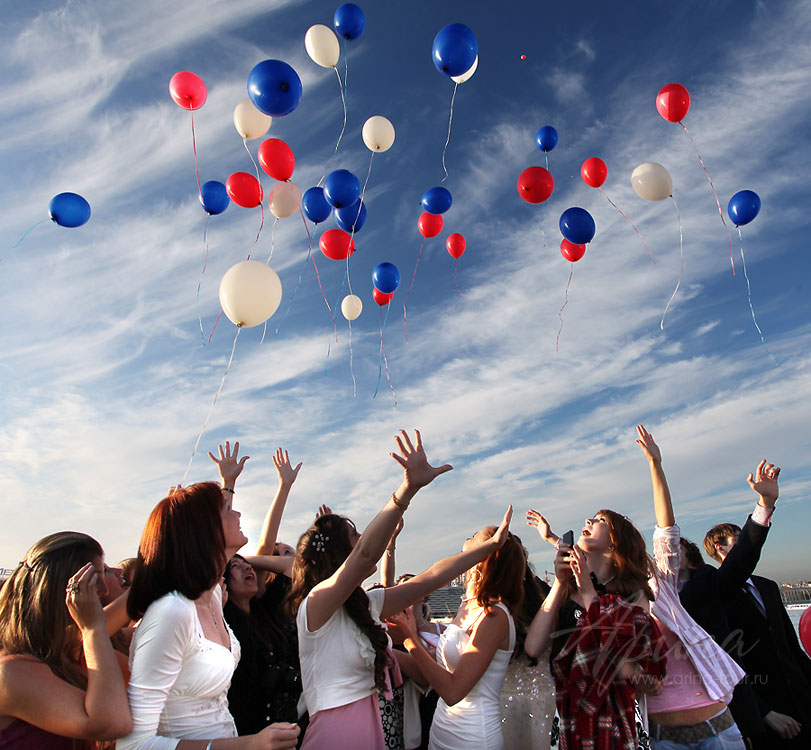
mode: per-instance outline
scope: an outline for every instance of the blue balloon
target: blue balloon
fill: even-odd
[[[462,23],[455,23],[445,26],[436,36],[433,43],[433,61],[436,68],[442,73],[450,77],[462,75],[472,67],[478,53],[478,44],[475,36],[471,29]]]
[[[319,187],[310,187],[304,194],[302,198],[302,208],[305,215],[309,220],[316,224],[325,221],[330,215],[332,208],[325,198],[323,188]]]
[[[324,184],[324,195],[328,203],[334,208],[345,208],[350,206],[357,202],[359,198],[361,189],[359,178],[347,169],[340,169],[332,172],[326,177]]]
[[[205,211],[210,215],[217,215],[222,213],[227,209],[230,204],[230,199],[225,186],[222,182],[212,180],[205,182],[201,187],[200,196],[200,201]]]
[[[379,291],[386,294],[393,293],[399,285],[400,281],[400,273],[397,267],[393,264],[389,262],[382,262],[376,266],[373,272],[372,277],[374,287]]]
[[[334,15],[334,26],[338,34],[346,40],[350,40],[357,39],[364,31],[366,22],[364,14],[360,7],[352,3],[343,3],[336,11]]]
[[[560,218],[559,224],[561,233],[566,239],[575,244],[585,244],[589,242],[593,239],[595,232],[595,223],[589,212],[582,208],[578,207],[572,207],[563,212]]]
[[[55,195],[51,200],[49,206],[49,214],[51,219],[60,226],[71,228],[79,227],[86,223],[91,215],[91,208],[86,199],[80,195],[70,192],[66,192]]]
[[[761,199],[754,191],[748,190],[742,190],[731,197],[728,206],[728,214],[732,222],[737,226],[741,226],[749,223],[757,216],[761,207]]]
[[[248,78],[248,94],[255,107],[265,114],[277,117],[289,114],[298,106],[302,93],[302,86],[300,78],[294,69],[288,64],[279,60],[266,60],[257,64],[251,71]]]
[[[558,134],[555,128],[551,126],[543,126],[536,135],[536,142],[539,149],[545,152],[548,152],[554,149],[558,141]]]
[[[365,224],[367,213],[365,204],[360,200],[351,206],[343,208],[337,208],[333,211],[338,227],[351,234],[359,232]]]
[[[428,190],[423,194],[421,202],[424,211],[429,213],[438,215],[447,211],[452,206],[452,195],[445,187],[435,187]]]

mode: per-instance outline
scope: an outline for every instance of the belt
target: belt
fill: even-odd
[[[734,725],[734,719],[727,708],[724,712],[706,721],[694,725],[672,726],[663,726],[651,721],[651,734],[655,739],[663,741],[668,740],[680,744],[691,744],[716,735]]]

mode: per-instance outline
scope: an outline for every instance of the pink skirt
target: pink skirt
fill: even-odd
[[[300,750],[385,750],[385,742],[376,693],[340,707],[319,711],[310,717],[309,723]]]

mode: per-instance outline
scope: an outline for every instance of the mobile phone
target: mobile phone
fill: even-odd
[[[571,529],[564,533],[560,540],[560,543],[567,546],[572,547],[574,546],[574,540],[573,531]]]

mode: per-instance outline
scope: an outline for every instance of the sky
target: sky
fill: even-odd
[[[303,37],[311,24],[331,24],[338,2],[172,0],[31,2],[8,7],[0,34],[0,206],[0,480],[5,496],[0,538],[0,565],[13,568],[29,546],[53,530],[82,530],[100,539],[110,563],[134,554],[148,512],[183,475],[210,411],[187,481],[217,479],[206,452],[231,439],[249,456],[234,502],[253,547],[277,481],[271,458],[278,445],[303,465],[281,525],[280,539],[294,544],[322,502],[364,527],[400,483],[399,467],[389,456],[397,429],[421,429],[430,461],[455,467],[414,499],[398,544],[398,572],[416,572],[458,548],[478,527],[498,523],[508,504],[538,574],[551,569],[553,552],[522,519],[528,507],[542,511],[560,534],[606,506],[628,515],[649,541],[655,523],[647,464],[635,441],[635,424],[643,423],[659,442],[681,532],[698,542],[715,522],[743,522],[757,500],[745,479],[763,457],[782,467],[780,497],[758,573],[785,581],[811,578],[809,488],[811,484],[811,304],[806,211],[811,198],[809,118],[811,5],[791,2],[528,2],[363,3],[366,31],[343,47],[338,69],[346,79],[347,129],[336,152],[344,116],[337,76],[308,58]],[[323,292],[331,308],[352,288],[365,307],[351,329],[336,310],[337,338],[308,253],[309,238],[299,215],[274,222],[267,205],[260,235],[260,210],[234,205],[207,221],[208,260],[197,188],[190,113],[172,102],[167,87],[173,73],[190,69],[205,80],[209,98],[193,118],[200,179],[217,181],[254,168],[231,119],[253,66],[266,58],[288,61],[303,81],[302,102],[289,116],[274,118],[267,136],[284,140],[296,155],[293,181],[304,191],[333,169],[350,169],[364,183],[368,218],[348,267],[319,253],[317,239],[334,221],[308,226]],[[226,270],[247,257],[269,262],[282,280],[282,303],[267,325],[238,330],[223,316],[207,341],[219,311],[218,286]],[[470,26],[479,41],[479,70],[456,90],[445,177],[442,164],[454,84],[431,64],[431,45],[439,29],[456,21]],[[737,230],[731,228],[737,273],[731,274],[729,241],[698,154],[703,158],[723,207],[739,189],[755,190],[763,201],[758,218],[741,229],[752,302],[767,347],[760,341],[750,310]],[[543,124],[557,128],[559,144],[546,155],[556,189],[542,206],[522,202],[515,185],[522,169],[546,163],[534,137]],[[594,217],[597,234],[574,266],[561,257],[558,218],[570,206],[584,207]],[[440,236],[426,240],[415,278],[421,194],[440,183],[454,195]],[[63,190],[83,194],[93,209],[89,223],[71,230],[46,221],[12,248]],[[642,201],[630,187],[632,169],[647,161],[662,163],[672,176],[674,201]],[[656,114],[655,94],[669,82],[681,82],[692,95],[684,130]],[[388,310],[372,301],[371,271],[383,260],[398,265],[402,281]],[[397,133],[391,150],[371,156],[360,130],[371,115],[387,116]],[[581,181],[580,164],[595,155],[608,164],[605,195]],[[444,242],[451,231],[464,234],[468,248],[455,269]],[[684,277],[661,330],[661,316],[680,275],[679,229],[683,229]],[[408,342],[404,336],[403,301],[414,277],[407,305]],[[607,197],[634,222],[653,258],[631,226]],[[253,156],[262,139],[246,142]],[[262,172],[266,195],[274,182]]]

